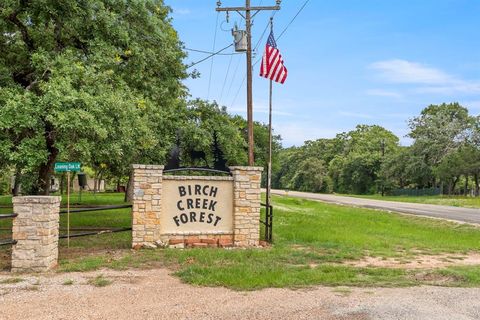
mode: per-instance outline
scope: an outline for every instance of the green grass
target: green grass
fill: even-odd
[[[7,278],[9,279],[2,280],[1,279],[0,284],[14,284],[19,283],[25,281],[24,279],[20,278]]]
[[[459,207],[476,208],[480,208],[480,197],[453,196],[383,196],[376,194],[374,195],[345,195],[347,196],[379,200],[396,201],[400,202],[419,203],[452,206]]]
[[[384,258],[393,257],[403,261],[409,261],[419,254],[460,254],[480,251],[480,229],[469,225],[462,225],[444,221],[401,215],[373,210],[340,206],[296,198],[274,197],[275,216],[274,221],[274,246],[269,248],[239,250],[209,249],[193,249],[183,250],[167,249],[130,251],[131,236],[129,232],[109,234],[71,239],[70,248],[66,248],[66,240],[60,242],[60,272],[97,270],[106,267],[121,270],[133,267],[147,268],[160,266],[169,268],[186,283],[205,286],[223,286],[243,290],[249,290],[270,287],[301,287],[315,285],[348,286],[407,286],[425,284],[452,286],[480,286],[480,266],[454,267],[438,270],[415,270],[380,268],[361,268],[343,265],[346,260],[353,260],[368,256]],[[86,226],[103,226],[116,227],[129,226],[131,222],[130,209],[122,209],[71,215],[71,227]],[[105,196],[115,198],[115,203],[122,203],[122,194]],[[65,227],[65,217],[62,216],[61,225]]]
[[[112,281],[108,279],[107,279],[102,275],[100,275],[92,279],[90,279],[88,283],[91,285],[98,287],[104,287],[109,285],[112,284]]]
[[[71,279],[67,279],[61,284],[68,286],[75,284],[73,283],[75,282]]]

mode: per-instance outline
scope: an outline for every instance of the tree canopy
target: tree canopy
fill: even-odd
[[[47,194],[53,163],[57,160],[82,160],[96,167],[104,164],[121,173],[134,160],[147,162],[164,158],[174,138],[172,128],[176,127],[179,112],[184,110],[186,90],[180,81],[188,75],[182,60],[185,56],[176,32],[171,26],[168,8],[160,1],[150,0],[110,1],[90,0],[42,1],[8,0],[0,4],[0,164],[13,166],[24,187],[35,193]]]

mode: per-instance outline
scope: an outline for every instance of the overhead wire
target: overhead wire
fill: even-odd
[[[267,31],[270,24],[270,18],[269,21],[265,27],[260,37],[254,47],[254,51],[256,51],[257,50],[265,35]],[[231,105],[233,105],[236,101],[240,91],[244,84],[246,77],[246,72],[243,77],[242,81],[233,100]],[[261,56],[252,66],[252,70],[254,66],[256,66],[261,59]],[[275,15],[277,11],[274,11],[271,16],[272,19]],[[233,80],[232,78],[232,82],[233,84]]]
[[[240,63],[242,60],[242,59],[240,56],[239,58],[231,78],[230,84],[227,91],[226,96],[229,96],[229,94],[233,85],[234,79],[235,81],[235,76],[239,67]]]
[[[222,87],[220,95],[219,102],[223,101],[222,100],[225,87],[229,73],[233,57],[233,56],[234,55],[230,56],[229,62],[226,73]]]
[[[190,68],[196,65],[209,59],[214,56],[219,54],[229,48],[233,46],[233,43],[229,45],[215,52],[214,52],[208,56],[200,60],[193,63],[186,68]]]
[[[210,90],[211,86],[211,82],[213,67],[214,59],[214,55],[212,55],[212,57],[210,67],[209,80],[208,84],[207,97],[207,101],[209,98]],[[215,50],[216,42],[218,26],[219,16],[220,12],[217,12],[217,15],[215,27],[213,44],[212,51],[213,53]]]
[[[306,6],[310,0],[306,0],[304,3],[295,15],[287,25],[277,38],[276,40],[280,39],[287,30],[299,15],[303,10]]]
[[[211,51],[207,51],[203,50],[188,48],[184,48],[184,50],[195,52],[208,54],[229,56],[231,55],[235,55],[244,54],[242,53],[235,52],[233,53],[217,53],[217,54]]]

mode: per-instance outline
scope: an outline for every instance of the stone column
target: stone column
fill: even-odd
[[[13,219],[12,234],[12,238],[18,242],[12,247],[12,272],[45,272],[57,266],[58,256],[59,221],[60,197],[48,196],[21,196],[12,199],[14,212],[19,215]]]
[[[234,235],[234,246],[244,247],[255,246],[259,246],[260,230],[260,213],[261,187],[260,189],[262,167],[235,166],[230,168],[234,181],[234,215],[233,219]]]
[[[131,182],[133,185],[132,234],[132,247],[136,248],[141,247],[156,247],[155,242],[160,239],[160,229],[161,199],[162,193],[163,165],[145,165],[133,164],[133,179]]]

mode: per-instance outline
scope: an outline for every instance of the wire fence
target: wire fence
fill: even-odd
[[[440,195],[441,193],[441,189],[439,188],[425,188],[421,189],[395,189],[391,191],[391,195],[396,196],[431,196]]]
[[[83,232],[79,232],[68,235],[63,234],[58,236],[61,239],[68,238],[72,238],[96,235],[112,233],[131,231],[133,229],[130,227],[110,228],[108,227],[96,226],[94,227],[87,227],[71,228],[70,230],[74,230],[85,231]],[[128,208],[132,208],[131,204],[126,205],[115,205],[101,206],[85,208],[74,209],[69,211],[71,213],[85,213],[90,212],[111,210]],[[18,241],[11,239],[0,239],[0,246],[14,245]],[[6,214],[0,214],[0,219],[12,219],[18,216],[18,214],[12,213]],[[68,213],[68,210],[62,209],[59,213],[63,215]]]

